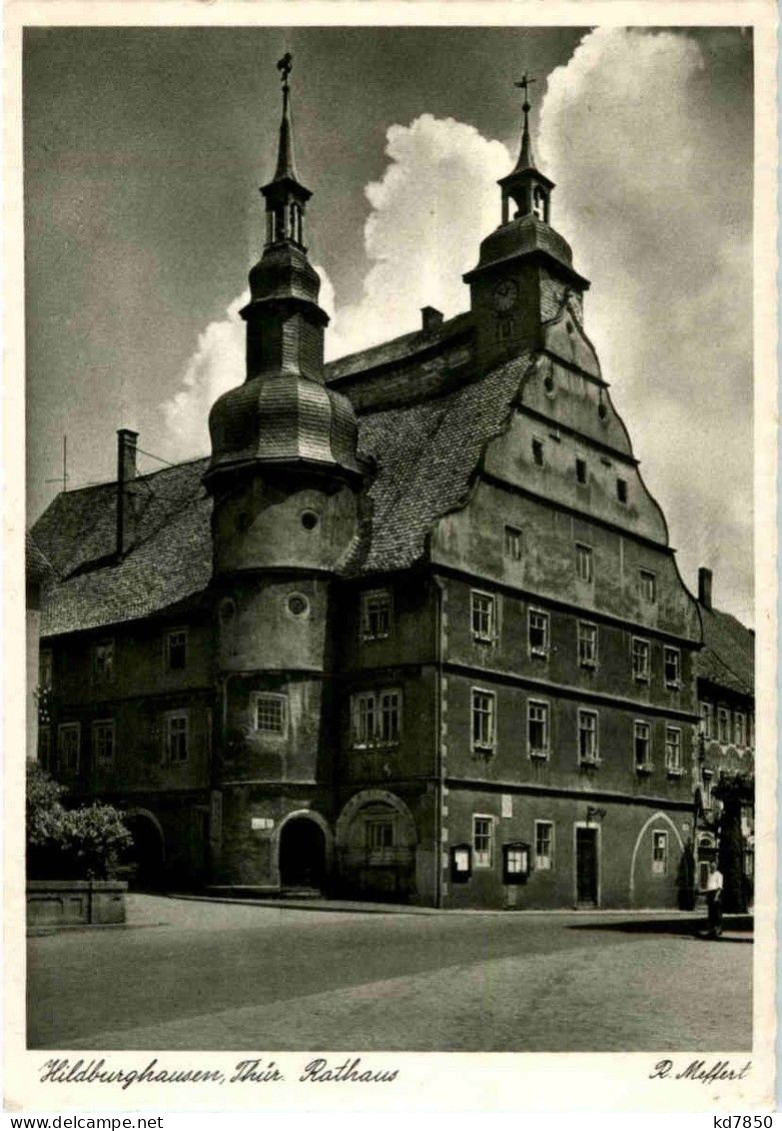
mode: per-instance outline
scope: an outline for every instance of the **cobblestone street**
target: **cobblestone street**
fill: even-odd
[[[696,937],[697,917],[672,913],[571,914],[339,912],[218,903],[135,895],[130,897],[128,929],[62,932],[28,940],[29,1047],[41,1048],[151,1049],[564,1051],[743,1050],[751,1047],[751,936],[731,933],[716,943]]]

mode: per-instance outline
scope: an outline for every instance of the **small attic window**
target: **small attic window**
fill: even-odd
[[[532,444],[532,454],[535,465],[542,466],[544,461],[543,452],[543,444],[542,440],[533,437]]]
[[[618,501],[623,504],[626,504],[628,495],[627,488],[627,481],[621,478],[617,478],[616,484]]]
[[[576,458],[576,477],[579,484],[586,484],[587,480],[587,467],[585,459],[580,458]]]

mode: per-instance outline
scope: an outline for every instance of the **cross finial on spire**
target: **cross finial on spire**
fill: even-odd
[[[277,67],[280,72],[284,91],[288,91],[288,78],[292,69],[292,56],[290,52],[286,52],[284,56],[277,62]]]
[[[527,114],[531,108],[529,101],[529,86],[537,80],[525,72],[523,75],[521,80],[514,82],[515,86],[524,90],[524,102],[522,108],[525,114]]]

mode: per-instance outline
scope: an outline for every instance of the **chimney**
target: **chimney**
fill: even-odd
[[[429,333],[438,329],[442,324],[444,320],[444,316],[442,312],[431,306],[426,306],[421,308],[422,322],[422,328],[425,333]]]
[[[135,536],[136,508],[136,488],[134,483],[137,472],[137,445],[138,433],[128,429],[119,429],[117,433],[118,440],[117,457],[117,534],[116,553],[119,558],[124,557],[132,546]]]
[[[704,567],[700,567],[698,571],[698,600],[706,609],[712,609],[712,571]]]

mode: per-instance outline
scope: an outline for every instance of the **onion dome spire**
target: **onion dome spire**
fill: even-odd
[[[247,324],[245,384],[224,393],[213,405],[210,415],[212,455],[208,479],[245,466],[309,466],[349,475],[361,475],[356,455],[357,425],[350,401],[326,387],[323,368],[324,330],[330,319],[318,303],[320,279],[309,260],[304,242],[304,212],[312,193],[300,183],[295,167],[290,110],[289,76],[293,65],[289,52],[276,64],[281,74],[283,102],[276,167],[273,179],[261,188],[266,210],[266,238],[262,256],[249,272],[250,302],[239,312]]]

